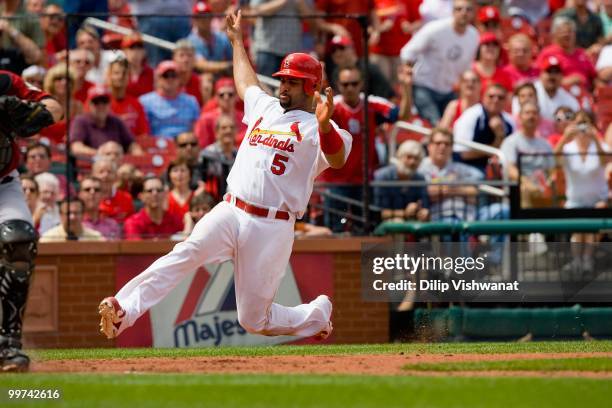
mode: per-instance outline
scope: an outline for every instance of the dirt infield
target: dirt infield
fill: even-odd
[[[602,357],[612,357],[612,352],[595,352],[591,353],[521,353],[499,354],[382,354],[277,356],[245,357],[158,357],[144,358],[60,360],[36,361],[32,363],[31,372],[49,373],[72,372],[95,373],[117,372],[124,373],[174,373],[245,374],[344,374],[389,375],[484,376],[576,377],[591,378],[612,378],[612,372],[578,371],[470,371],[446,372],[408,371],[401,368],[407,364],[488,361]]]

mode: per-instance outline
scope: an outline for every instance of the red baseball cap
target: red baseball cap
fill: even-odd
[[[215,83],[214,87],[215,91],[219,91],[220,89],[230,87],[235,88],[235,84],[233,79],[228,77],[223,77],[218,79]]]
[[[492,21],[501,22],[501,16],[500,12],[498,8],[494,6],[485,6],[480,8],[477,18],[480,23],[486,23]]]
[[[351,38],[349,37],[338,35],[334,35],[330,41],[330,48],[333,50],[340,47],[353,47],[354,44]]]
[[[205,2],[201,1],[198,1],[193,5],[192,12],[193,15],[199,15],[211,13],[212,11],[211,7]]]
[[[560,69],[562,69],[562,65],[561,61],[558,57],[554,56],[548,56],[540,61],[539,67],[542,71],[546,71],[552,67],[556,67]]]
[[[479,45],[490,43],[495,43],[500,44],[500,42],[496,35],[492,32],[482,32],[480,36]]]
[[[129,48],[136,44],[140,45],[144,45],[142,38],[139,34],[135,33],[124,37],[123,38],[121,42],[121,48]]]
[[[102,97],[106,97],[106,98],[110,99],[111,95],[109,91],[104,87],[100,86],[93,86],[88,90],[87,95],[87,101],[90,102],[94,99]]]
[[[169,71],[173,71],[178,72],[178,67],[176,63],[172,60],[166,60],[161,62],[157,65],[157,66],[155,70],[155,74],[159,76],[160,76]]]

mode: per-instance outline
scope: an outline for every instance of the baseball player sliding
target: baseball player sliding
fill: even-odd
[[[331,89],[327,87],[324,98],[319,93],[322,77],[322,67],[316,59],[306,54],[296,53],[287,55],[274,75],[280,79],[280,98],[271,97],[261,89],[242,42],[241,14],[227,14],[227,33],[233,47],[233,72],[238,94],[245,102],[244,122],[248,129],[228,178],[228,192],[221,203],[197,223],[191,235],[129,282],[113,297],[105,298],[99,306],[101,332],[109,338],[116,337],[165,296],[189,273],[206,263],[234,260],[236,301],[239,323],[247,332],[270,336],[284,335],[328,337],[332,330],[331,318],[332,304],[327,296],[321,295],[309,303],[290,308],[272,302],[290,257],[294,236],[294,221],[303,215],[312,191],[315,177],[328,167],[339,168],[344,165],[351,148],[351,135],[330,120],[333,112],[333,97]]]
[[[15,139],[19,137],[29,137],[60,119],[64,112],[59,103],[48,94],[24,82],[22,78],[9,71],[0,70],[0,320],[0,371],[26,371],[29,366],[29,357],[21,350],[22,321],[31,277],[34,267],[34,261],[37,251],[37,233],[33,226],[32,217],[25,200],[17,169],[22,155]]]

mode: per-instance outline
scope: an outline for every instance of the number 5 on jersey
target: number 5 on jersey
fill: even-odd
[[[272,173],[279,176],[285,173],[286,169],[286,163],[288,163],[289,159],[290,158],[281,154],[277,153],[274,157],[272,162],[271,169]]]

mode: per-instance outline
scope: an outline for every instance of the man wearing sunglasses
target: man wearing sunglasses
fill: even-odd
[[[105,238],[111,240],[116,240],[121,238],[121,227],[115,219],[108,217],[102,215],[99,208],[102,197],[102,191],[101,180],[92,176],[87,176],[81,180],[78,197],[83,203],[83,213],[82,222],[84,227],[94,230],[101,234]]]
[[[289,308],[273,302],[290,258],[294,237],[295,220],[303,216],[311,194],[315,177],[327,167],[341,168],[345,163],[351,147],[351,135],[338,127],[331,119],[333,111],[333,93],[328,87],[323,97],[319,92],[322,79],[322,68],[319,61],[307,54],[297,53],[288,55],[275,75],[280,81],[280,98],[275,98],[264,92],[251,65],[242,40],[241,14],[227,14],[226,30],[233,47],[233,67],[237,93],[245,102],[244,122],[249,124],[249,131],[242,143],[228,179],[228,191],[223,200],[198,222],[190,236],[123,287],[116,296],[104,299],[99,306],[101,331],[109,338],[114,338],[160,301],[189,274],[203,265],[233,260],[238,323],[249,333],[271,336],[288,335],[325,339],[332,332],[331,319],[332,306],[328,296],[322,295],[308,303]],[[145,183],[145,191],[151,186]]]
[[[482,102],[471,107],[464,112],[455,123],[453,130],[454,140],[462,140],[471,141],[499,148],[503,140],[514,131],[516,126],[511,116],[503,110],[507,102],[507,91],[503,85],[496,83],[491,83],[484,91]],[[473,166],[484,172],[490,155],[455,143],[454,150],[456,159],[462,162]]]
[[[541,118],[552,121],[554,120],[554,112],[561,106],[567,106],[575,112],[580,109],[579,103],[573,95],[567,91],[561,86],[563,77],[563,68],[562,61],[554,55],[541,60],[539,64],[540,72],[539,80],[534,83],[536,90]]]
[[[124,231],[125,239],[131,240],[152,239],[167,239],[175,233],[182,231],[183,227],[182,217],[165,209],[166,195],[166,191],[162,179],[155,176],[144,178],[143,185],[143,190],[139,196],[143,203],[144,207],[138,212],[127,218],[124,225]]]
[[[248,127],[241,121],[245,113],[237,107],[237,103],[238,99],[234,82],[231,78],[224,77],[217,80],[214,87],[215,93],[213,101],[216,102],[217,107],[211,110],[203,111],[195,125],[194,131],[202,147],[205,148],[215,143],[216,137],[215,126],[219,117],[223,115],[227,115],[234,118],[237,132],[236,135],[236,146],[239,146]]]
[[[199,155],[201,150],[199,146],[199,141],[193,132],[183,132],[176,137],[175,142],[177,149],[177,159],[186,161],[191,170],[191,188],[194,190],[198,188],[199,184],[203,179],[202,170],[199,161]]]
[[[362,162],[364,153],[363,146],[363,140],[365,136],[364,113],[365,98],[362,92],[363,84],[363,75],[358,66],[342,68],[338,75],[338,84],[341,94],[334,98],[334,113],[332,118],[340,127],[349,130],[353,139],[353,146],[346,163],[341,169],[328,168],[320,177],[321,181],[343,184],[329,188],[331,193],[356,200],[362,201],[363,166]],[[408,119],[411,102],[406,100],[399,104],[403,109],[384,98],[370,95],[367,100],[369,120],[368,147],[369,168],[371,173],[367,176],[371,178],[374,170],[378,167],[378,160],[375,148],[376,131],[379,125],[386,123],[393,123],[399,119],[404,120]],[[334,199],[326,199],[326,206],[331,209],[360,215],[360,209]],[[336,232],[342,232],[346,226],[342,223],[342,216],[331,212],[326,212],[326,225]],[[409,97],[412,84],[402,80],[406,76],[399,75],[402,99]]]

